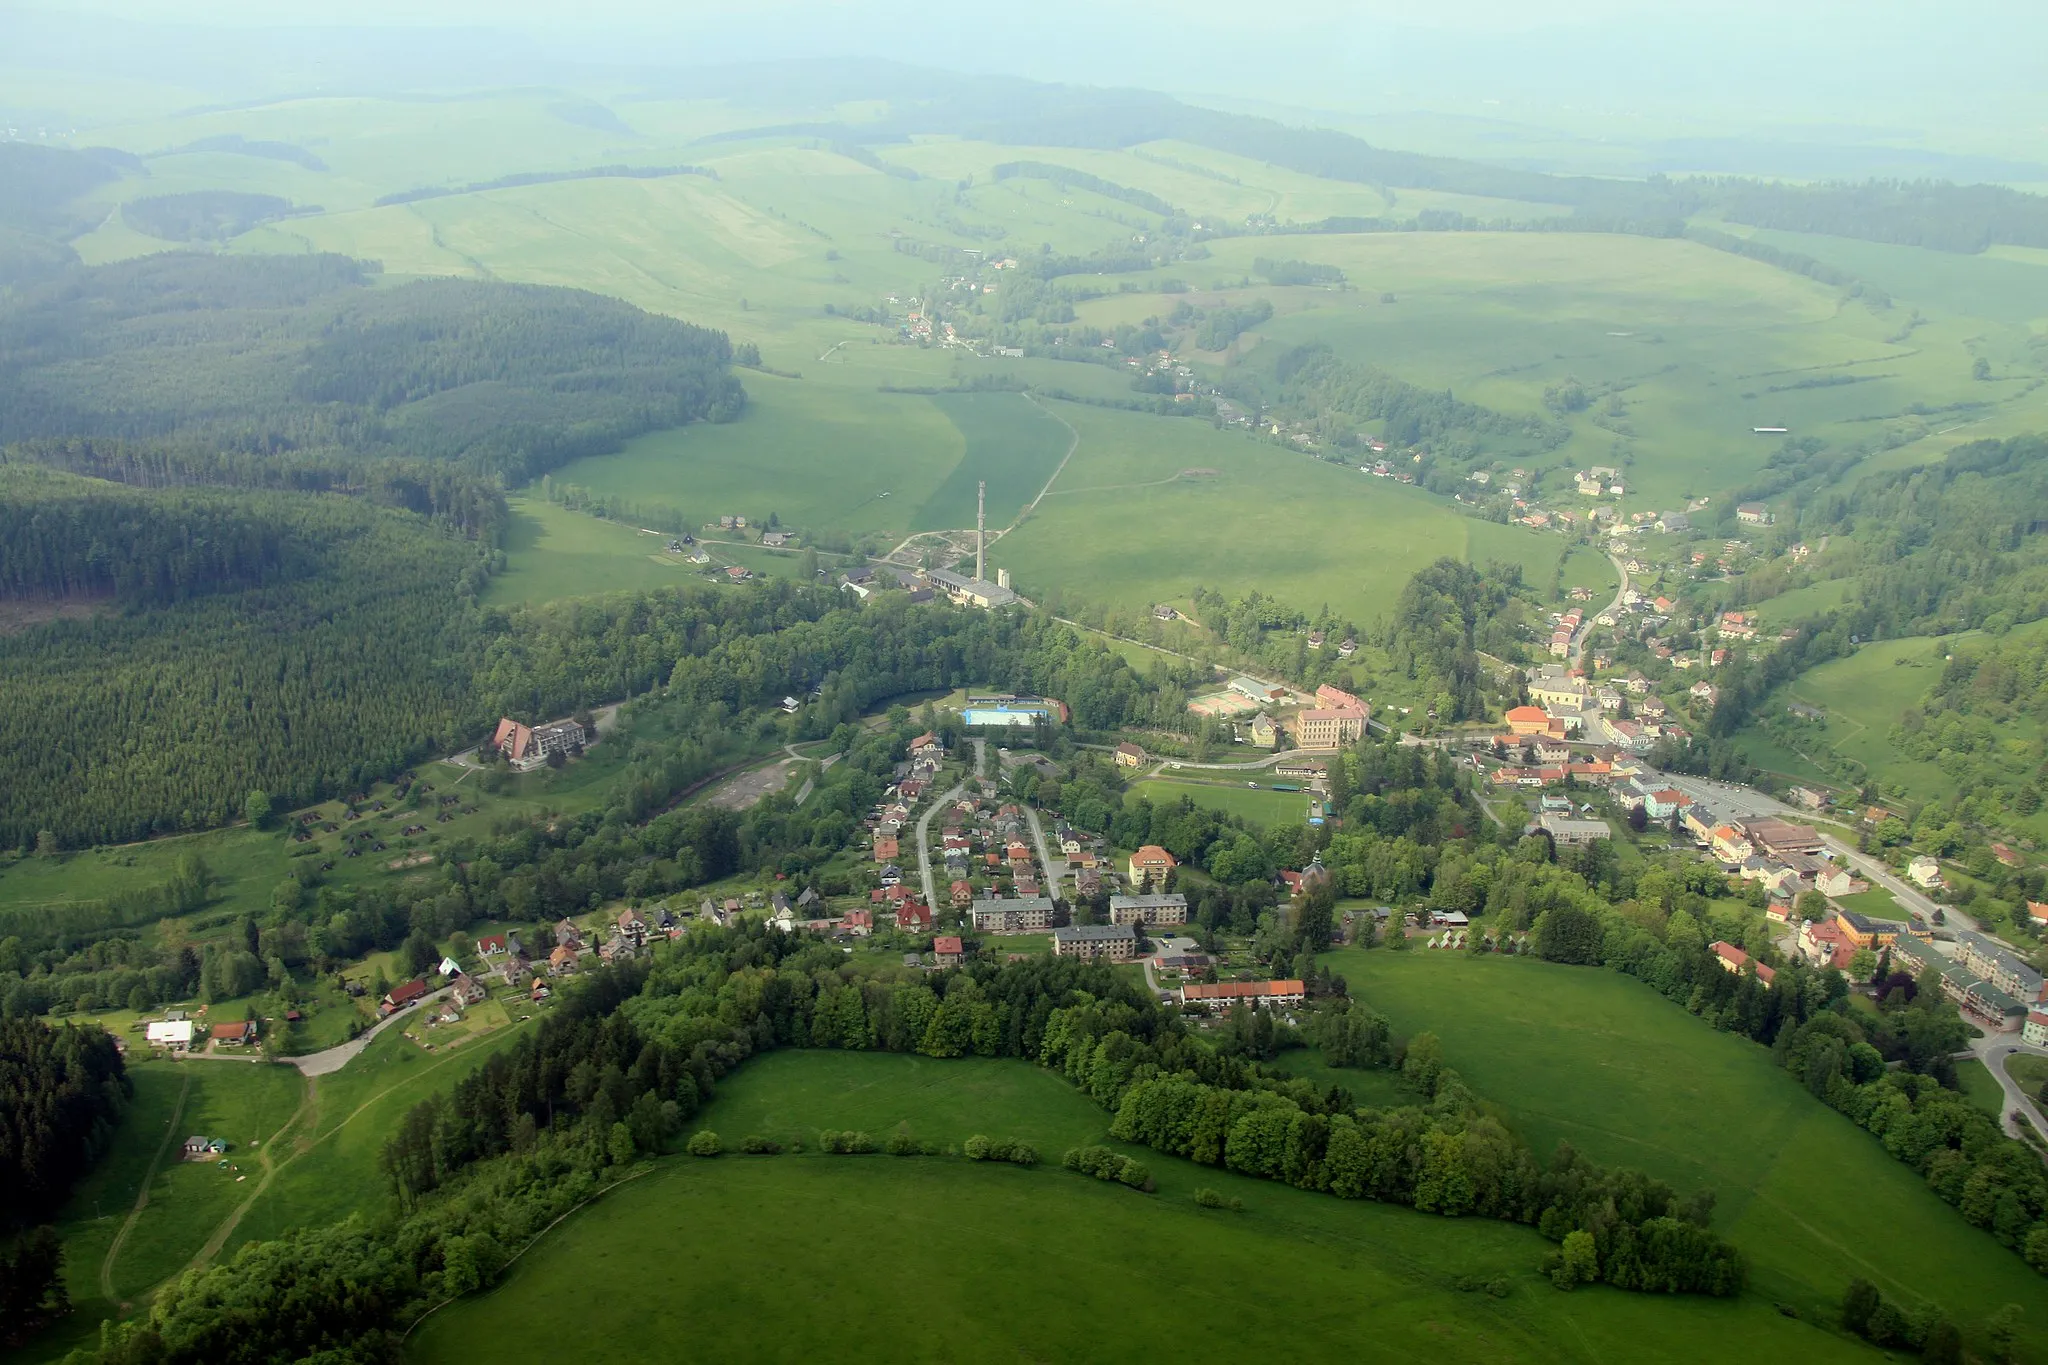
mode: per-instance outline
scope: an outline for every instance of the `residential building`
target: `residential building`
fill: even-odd
[[[1053,930],[1053,946],[1055,955],[1085,958],[1103,958],[1116,962],[1130,961],[1136,954],[1137,934],[1130,925],[1085,925],[1081,926],[1064,926]]]
[[[1914,856],[1908,864],[1907,873],[1910,879],[1920,887],[1930,889],[1942,886],[1942,877],[1939,863],[1935,858],[1924,855]]]
[[[928,932],[933,928],[934,918],[931,910],[921,903],[913,900],[904,900],[895,907],[895,926],[900,931],[914,933]]]
[[[1177,866],[1177,860],[1167,851],[1156,845],[1146,845],[1134,852],[1129,861],[1129,880],[1134,887],[1142,885],[1149,876],[1154,885],[1163,885],[1165,877]]]
[[[1796,939],[1800,956],[1811,965],[1824,968],[1830,966],[1845,972],[1858,947],[1835,919],[1803,924]]]
[[[1831,898],[1856,894],[1868,889],[1868,885],[1857,878],[1846,868],[1832,867],[1814,874],[1814,889]]]
[[[1138,745],[1128,742],[1121,742],[1114,749],[1114,762],[1117,767],[1135,769],[1145,762],[1145,751]]]
[[[464,1004],[473,1004],[481,1001],[487,996],[487,988],[475,978],[467,974],[460,974],[454,978],[451,984],[455,998]]]
[[[2022,1029],[2023,1041],[2035,1047],[2048,1047],[2048,1009],[2036,1007],[2030,1010]]]
[[[1583,711],[1592,694],[1585,683],[1560,669],[1538,670],[1528,683],[1528,693],[1533,705],[1555,711]]]
[[[1611,829],[1603,820],[1575,819],[1554,814],[1543,814],[1536,821],[1537,826],[1549,833],[1555,844],[1563,846],[1578,846],[1611,837]]]
[[[1318,707],[1333,709],[1350,709],[1368,713],[1370,709],[1366,703],[1353,694],[1325,683],[1318,687],[1315,694],[1315,702]]]
[[[1274,1006],[1300,1004],[1306,999],[1305,983],[1298,979],[1252,982],[1188,983],[1179,988],[1182,1005],[1199,1004],[1213,1012],[1220,1012],[1239,1002],[1254,1005],[1262,1003]]]
[[[1548,733],[1549,717],[1542,708],[1535,706],[1519,706],[1506,711],[1505,720],[1512,734],[1522,736]]]
[[[1643,799],[1646,817],[1658,821],[1666,821],[1673,815],[1683,811],[1692,805],[1692,799],[1684,793],[1674,788],[1664,788],[1648,792]]]
[[[388,1015],[415,1004],[427,995],[429,987],[423,979],[414,979],[394,987],[384,998],[380,1005],[380,1013]]]
[[[972,902],[972,923],[975,931],[998,934],[1043,931],[1051,927],[1055,911],[1053,899],[1042,896],[1020,897],[1006,899],[987,898]]]
[[[2044,994],[2043,976],[2009,947],[1979,933],[1963,930],[1957,934],[1955,960],[1990,982],[2000,990],[2029,1005],[2048,1001],[2048,994]]]
[[[896,837],[879,837],[874,841],[873,860],[879,863],[892,863],[900,856],[900,843]]]
[[[1112,924],[1178,925],[1187,923],[1187,902],[1184,895],[1172,894],[1113,896],[1110,903],[1110,918]]]
[[[1746,502],[1737,505],[1737,517],[1740,522],[1753,525],[1768,525],[1774,521],[1774,517],[1766,504],[1755,502]]]
[[[1734,826],[1724,824],[1714,828],[1710,837],[1710,849],[1717,860],[1728,866],[1738,866],[1755,854],[1754,845]]]
[[[875,923],[873,911],[863,908],[857,908],[847,912],[842,921],[842,927],[854,936],[863,937],[870,936],[873,932]]]
[[[1280,732],[1278,726],[1268,714],[1260,711],[1248,724],[1248,734],[1252,744],[1265,748],[1273,748],[1278,742]]]
[[[950,935],[943,935],[935,938],[933,946],[934,963],[938,968],[959,967],[964,962],[965,954],[961,937]]]
[[[580,968],[579,954],[566,943],[560,943],[550,953],[548,961],[548,972],[552,977],[573,974]]]
[[[580,952],[584,946],[582,932],[573,920],[566,917],[555,926],[554,933],[557,943],[568,947],[575,951]],[[738,903],[732,902],[729,907],[736,912]]]
[[[974,899],[973,888],[967,880],[957,879],[951,882],[949,889],[949,899],[952,906],[957,909],[963,909],[972,905]]]
[[[145,1027],[146,1042],[152,1047],[162,1047],[172,1051],[185,1051],[190,1047],[195,1027],[189,1018],[149,1023]]]
[[[1362,739],[1368,721],[1364,711],[1345,708],[1310,708],[1299,713],[1295,724],[1296,746],[1304,750],[1334,751]]]
[[[1752,963],[1751,956],[1742,949],[1724,941],[1716,941],[1709,945],[1724,971],[1739,975]],[[1754,969],[1757,980],[1767,988],[1772,984],[1776,971],[1765,963],[1754,963]]]

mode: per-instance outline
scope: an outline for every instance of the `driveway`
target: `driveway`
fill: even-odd
[[[330,1074],[339,1070],[368,1047],[383,1031],[408,1019],[449,993],[452,987],[445,987],[422,998],[421,1002],[386,1017],[352,1040],[317,1053],[280,1059],[310,1077]]]

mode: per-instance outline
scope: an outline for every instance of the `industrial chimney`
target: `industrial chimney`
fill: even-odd
[[[977,580],[986,581],[985,548],[985,505],[986,483],[982,481],[978,483],[977,510],[976,567],[975,576]]]

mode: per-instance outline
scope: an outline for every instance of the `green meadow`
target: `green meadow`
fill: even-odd
[[[1768,1049],[1711,1028],[1638,982],[1610,971],[1552,965],[1525,958],[1343,950],[1325,959],[1348,979],[1353,996],[1386,1013],[1400,1033],[1435,1032],[1449,1061],[1541,1153],[1567,1141],[1596,1160],[1637,1167],[1684,1190],[1709,1186],[1717,1192],[1716,1226],[1751,1258],[1753,1297],[1791,1305],[1809,1319],[1827,1321],[1848,1279],[1862,1275],[1902,1302],[1933,1300],[1961,1324],[1979,1323],[2006,1303],[2039,1304],[2040,1280],[2018,1256],[1968,1224],[1868,1134],[1823,1105],[1772,1063]],[[2030,1313],[2024,1346],[2028,1359],[2048,1358],[2048,1320]]]
[[[1563,1296],[1532,1272],[1547,1243],[1529,1230],[1495,1222],[1431,1219],[1400,1208],[1335,1200],[1139,1152],[1159,1186],[1150,1196],[1057,1169],[1060,1147],[1102,1135],[1108,1116],[1061,1080],[1017,1062],[944,1061],[830,1052],[758,1058],[725,1082],[700,1121],[727,1140],[859,1127],[882,1139],[904,1117],[919,1137],[946,1144],[974,1131],[1033,1140],[1051,1163],[1033,1169],[980,1165],[952,1157],[670,1157],[545,1235],[493,1293],[453,1305],[423,1322],[408,1341],[408,1359],[438,1363],[531,1340],[554,1319],[555,1286],[593,1280],[645,1288],[611,1298],[606,1329],[579,1342],[578,1359],[607,1362],[669,1361],[684,1340],[693,1355],[720,1360],[1110,1360],[1153,1354],[1165,1340],[1283,1341],[1302,1360],[1409,1359],[1540,1362],[1604,1359],[1663,1362],[1804,1358],[1818,1362],[1876,1359],[1867,1349],[1780,1313],[1754,1294],[1734,1301],[1657,1298],[1596,1289]],[[1242,1199],[1242,1211],[1202,1210],[1191,1199],[1199,1185]],[[1226,1266],[1255,1267],[1256,1291],[1213,1287]],[[1506,1297],[1455,1291],[1458,1276],[1506,1281]]]
[[[1307,818],[1309,797],[1301,792],[1278,792],[1265,788],[1271,774],[1263,774],[1258,790],[1245,786],[1242,781],[1232,785],[1214,782],[1178,781],[1168,778],[1151,779],[1133,784],[1126,794],[1126,802],[1142,798],[1156,805],[1177,803],[1182,797],[1187,797],[1200,807],[1238,816],[1261,826],[1299,825]]]

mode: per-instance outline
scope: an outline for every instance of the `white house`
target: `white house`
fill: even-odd
[[[163,1047],[180,1051],[188,1049],[192,1040],[194,1029],[193,1021],[186,1020],[155,1022],[146,1025],[145,1031],[147,1043],[153,1047]]]
[[[1935,858],[1924,855],[1913,857],[1908,865],[1907,872],[1912,881],[1923,888],[1932,889],[1942,885],[1942,878],[1939,864]]]

